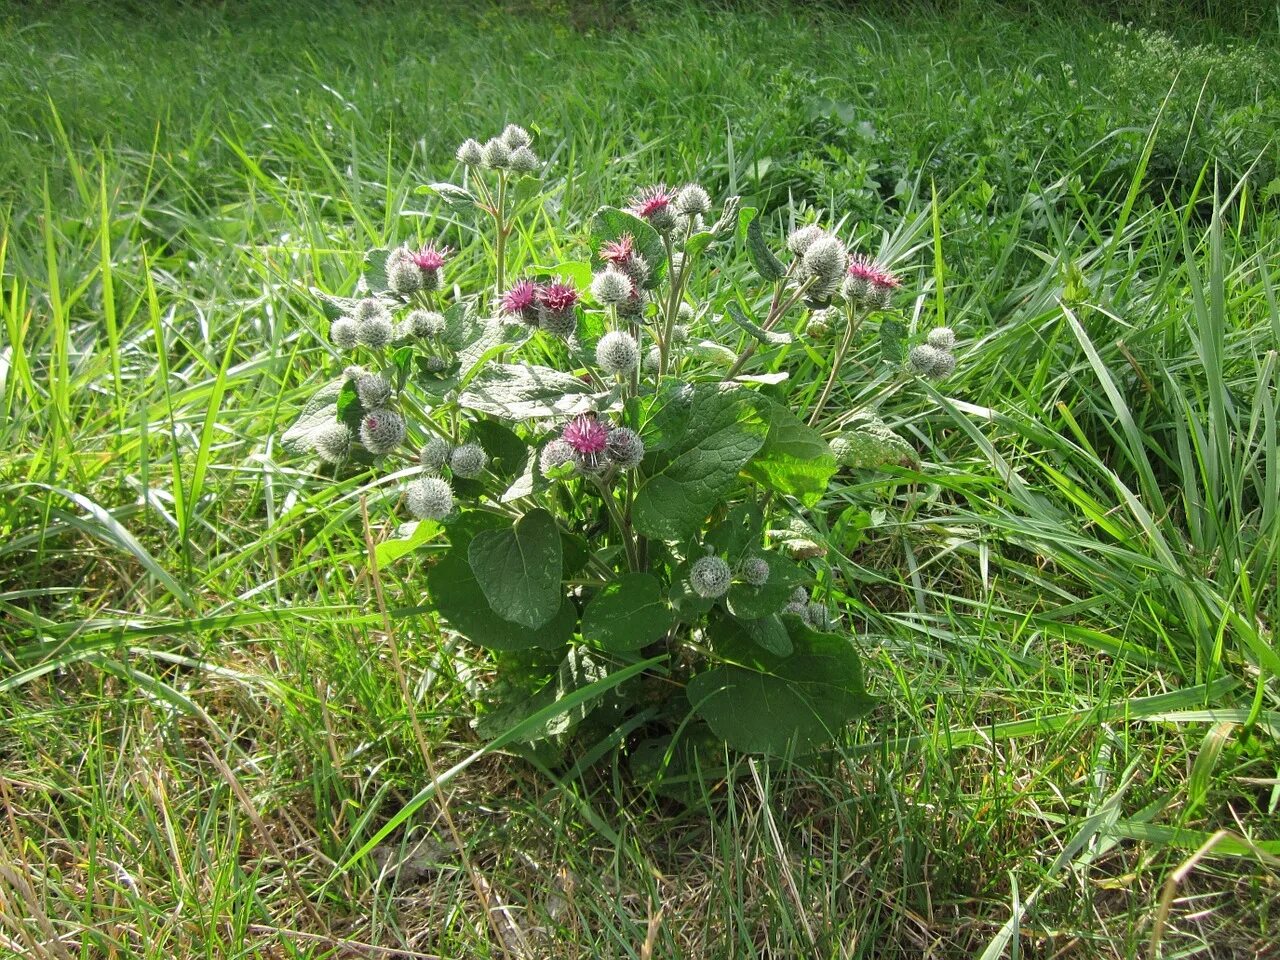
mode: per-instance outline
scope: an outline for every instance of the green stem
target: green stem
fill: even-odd
[[[848,318],[846,329],[832,362],[831,370],[823,389],[809,419],[808,423],[811,428],[816,424],[833,389],[845,356],[853,341],[858,324],[855,316],[851,314]]]
[[[505,203],[507,182],[506,171],[498,171],[498,193],[494,216],[497,229],[495,244],[496,270],[496,284],[495,303],[500,300],[505,290],[505,267],[506,241],[508,233],[508,225],[505,218]]]

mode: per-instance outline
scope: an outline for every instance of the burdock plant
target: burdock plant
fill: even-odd
[[[500,734],[518,718],[541,711],[545,720],[525,732],[543,750],[609,741],[679,763],[689,745],[714,736],[740,750],[778,754],[819,750],[870,707],[849,615],[828,604],[852,590],[826,562],[827,484],[839,469],[884,469],[915,462],[914,450],[871,412],[849,408],[847,384],[876,359],[854,351],[864,330],[874,331],[895,385],[952,372],[956,334],[940,326],[910,350],[897,308],[904,284],[888,265],[850,250],[847,239],[817,223],[796,228],[776,247],[756,211],[731,198],[718,206],[699,184],[632,186],[628,207],[602,206],[559,249],[582,248],[583,256],[549,269],[520,261],[508,242],[521,219],[544,201],[532,133],[513,124],[492,137],[468,139],[456,149],[461,182],[429,184],[419,191],[450,207],[449,224],[474,215],[491,257],[453,275],[454,255],[440,234],[369,252],[357,293],[323,298],[340,375],[319,389],[284,438],[289,449],[314,456],[333,477],[381,467],[402,472],[400,511],[415,522],[414,543],[429,544],[424,597],[450,631],[491,654],[492,685],[476,690],[478,730]],[[804,351],[790,348],[801,330],[822,370],[795,383],[789,373]],[[753,268],[745,275],[727,262],[742,250]],[[472,289],[459,289],[457,276],[482,278]],[[550,249],[533,263],[557,263]]]

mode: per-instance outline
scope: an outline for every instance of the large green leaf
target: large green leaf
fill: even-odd
[[[506,620],[534,629],[542,626],[556,616],[561,606],[562,595],[561,586],[563,558],[560,534],[550,513],[544,509],[537,509],[526,514],[508,529],[482,531],[473,538],[468,548],[468,559],[477,582],[494,613]]]
[[[638,650],[664,636],[674,621],[672,612],[663,593],[661,584],[654,576],[644,573],[628,573],[606,584],[586,606],[582,620],[582,637],[608,651],[621,652]]]
[[[666,253],[661,237],[649,223],[629,212],[610,206],[602,206],[592,217],[589,223],[592,268],[598,270],[603,269],[605,264],[598,254],[604,244],[614,242],[628,234],[632,237],[637,251],[644,257],[650,268],[650,273],[645,284],[647,288],[655,288],[666,272]]]
[[[530,629],[501,617],[493,611],[472,570],[466,553],[455,547],[430,568],[427,578],[429,594],[437,610],[456,631],[478,645],[497,650],[520,650],[538,647],[553,648],[567,643],[573,634],[577,618],[576,608],[571,600],[562,597],[558,610],[552,619],[537,629]]]
[[[870,710],[876,701],[865,692],[860,659],[849,638],[815,632],[793,616],[783,618],[794,649],[790,656],[779,656],[765,651],[744,634],[739,625],[727,619],[715,620],[710,629],[713,650],[729,662],[692,677],[685,691],[694,710],[704,718],[713,731],[737,751],[778,755],[809,753],[831,743],[847,723]]]
[[[338,420],[337,402],[346,382],[346,377],[326,384],[318,389],[304,406],[297,419],[281,438],[284,448],[289,452],[296,455],[308,453],[314,449],[316,436],[320,430],[329,426]]]
[[[798,418],[785,407],[764,397],[759,397],[769,419],[768,434],[760,450],[747,465],[744,473],[773,490],[798,498],[807,506],[815,506],[826,490],[830,478],[838,469],[835,455],[821,435]]]
[[[479,373],[458,399],[463,407],[512,420],[571,415],[591,410],[592,393],[589,386],[576,377],[551,368],[528,364],[504,364],[492,363]]]
[[[693,393],[686,429],[653,458],[651,475],[638,492],[632,513],[637,531],[655,539],[682,540],[695,534],[712,509],[731,491],[740,470],[762,446],[769,428],[751,394],[743,389],[716,390],[704,388]]]
[[[747,248],[749,256],[758,273],[763,280],[771,282],[780,279],[785,273],[784,266],[773,253],[764,235],[760,220],[753,217],[747,222]]]

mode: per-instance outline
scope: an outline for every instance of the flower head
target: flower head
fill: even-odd
[[[418,252],[411,255],[413,263],[422,271],[432,271],[441,269],[452,252],[451,248],[446,246],[437,248],[434,244],[428,244]]]
[[[443,315],[438,312],[418,309],[411,312],[406,319],[414,336],[431,339],[441,336],[447,328],[447,323]]]
[[[639,466],[643,459],[645,451],[644,443],[634,431],[625,427],[616,427],[609,431],[606,448],[610,459],[622,470],[634,469]]]
[[[926,338],[927,344],[936,348],[949,352],[954,349],[956,339],[954,331],[948,327],[938,327],[929,331]]]
[[[452,472],[456,477],[473,478],[479,475],[484,469],[488,460],[488,456],[482,447],[475,443],[465,443],[452,450],[449,457],[449,465]]]
[[[504,141],[498,138],[492,138],[482,146],[482,162],[484,166],[499,169],[507,167],[510,162],[512,150]]]
[[[566,425],[562,433],[562,438],[573,450],[576,454],[586,457],[595,457],[605,451],[609,433],[609,428],[593,414],[584,414],[575,417]]]
[[[383,407],[366,413],[361,422],[360,431],[361,442],[370,453],[376,456],[380,456],[395,450],[404,440],[406,433],[406,427],[404,419],[394,411]]]
[[[908,358],[911,365],[918,373],[931,379],[944,379],[954,372],[955,362],[953,355],[946,351],[925,343],[912,348],[909,353]]]
[[[566,464],[573,463],[575,456],[575,451],[571,445],[562,438],[553,438],[543,448],[539,457],[539,466],[543,475],[548,476]]]
[[[339,463],[347,459],[352,443],[352,433],[345,423],[337,421],[323,426],[315,435],[315,451],[322,460],[328,463]]]
[[[386,406],[390,399],[392,391],[392,385],[379,373],[365,373],[355,378],[355,388],[363,409],[370,410]]]
[[[518,316],[526,323],[536,323],[540,292],[538,285],[531,280],[526,279],[518,282],[506,292],[502,298],[501,305],[503,312]]]
[[[873,286],[884,286],[895,289],[901,286],[901,280],[889,270],[872,259],[860,254],[854,254],[849,261],[847,271],[849,276],[865,280]]]
[[[647,221],[660,232],[668,232],[676,223],[676,213],[673,207],[677,194],[662,184],[656,184],[643,190],[633,198],[629,210],[635,215]]]
[[[452,445],[445,439],[438,437],[434,437],[427,442],[420,451],[419,461],[425,471],[430,474],[438,474],[447,461],[452,450]]]
[[[572,311],[579,299],[579,293],[573,285],[556,280],[543,286],[538,290],[537,297],[539,303],[547,312],[556,315],[563,315]]]
[[[833,287],[838,284],[841,276],[846,270],[848,263],[848,255],[842,243],[833,236],[823,236],[814,240],[806,249],[802,259],[803,271],[808,275],[816,277],[819,285]]]
[[[826,231],[816,225],[809,225],[792,231],[789,235],[787,241],[788,249],[797,257],[803,256],[810,246],[816,241],[827,236]]]
[[[603,336],[597,344],[596,355],[597,364],[606,374],[628,376],[637,369],[640,359],[639,347],[631,334],[623,331],[611,331]]]
[[[630,278],[624,273],[611,265],[594,276],[591,285],[591,291],[596,300],[605,305],[618,305],[626,302],[635,292],[634,286]]]
[[[334,321],[330,329],[331,338],[336,346],[344,351],[354,348],[358,342],[358,323],[350,317],[344,316]]]
[[[502,141],[513,150],[530,147],[532,141],[532,137],[527,130],[516,124],[507,124],[501,135]]]
[[[760,556],[753,556],[743,561],[739,569],[739,573],[743,581],[752,586],[759,587],[767,583],[771,572],[768,562]]]
[[[483,149],[480,143],[473,138],[467,138],[458,148],[456,152],[457,160],[467,166],[477,166],[482,162]]]
[[[620,267],[629,262],[635,252],[634,239],[630,233],[623,233],[617,240],[608,242],[602,245],[599,252],[600,259]]]
[[[511,169],[519,173],[531,173],[539,167],[539,161],[535,153],[528,146],[522,146],[515,149],[512,153],[509,161]]]
[[[711,203],[708,192],[698,184],[690,183],[683,187],[676,196],[675,201],[677,207],[681,213],[690,216],[708,213]]]

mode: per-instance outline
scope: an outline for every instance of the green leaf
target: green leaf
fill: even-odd
[[[285,450],[292,454],[299,455],[311,452],[315,446],[315,435],[322,429],[334,423],[338,418],[338,400],[347,381],[343,378],[326,384],[318,389],[304,406],[297,419],[281,438]]]
[[[554,676],[532,695],[503,704],[483,714],[474,725],[477,733],[482,739],[491,739],[512,727],[519,726],[521,731],[518,739],[524,743],[567,734],[591,713],[604,698],[607,692],[602,682],[609,676],[611,664],[587,648],[573,647],[567,653]],[[569,709],[548,715],[542,722],[530,725],[522,722],[559,702],[570,699],[576,691],[586,689],[598,683],[602,686],[600,694],[586,699],[574,698]]]
[[[363,274],[366,287],[369,293],[374,294],[386,291],[389,287],[386,272],[386,260],[390,251],[385,248],[375,248],[366,252],[364,259],[364,267]]]
[[[740,620],[737,624],[751,641],[768,652],[777,656],[789,656],[793,651],[793,643],[779,615],[775,615],[753,620]]]
[[[732,748],[745,752],[778,755],[809,753],[832,742],[847,723],[870,710],[876,701],[865,692],[859,655],[848,638],[812,631],[793,616],[783,618],[794,649],[790,656],[779,656],[763,650],[732,620],[716,620],[709,630],[715,651],[731,661],[690,678],[685,693],[694,709]]]
[[[449,207],[464,209],[476,205],[476,198],[467,189],[455,184],[443,182],[422,185],[415,189],[415,193],[433,195],[439,198]]]
[[[654,576],[644,573],[628,573],[606,584],[586,606],[582,620],[582,635],[584,639],[612,652],[636,651],[662,638],[672,625],[673,617],[660,583]]]
[[[541,195],[543,188],[542,180],[538,176],[524,175],[508,185],[509,193],[515,204],[522,204]]]
[[[468,557],[473,573],[493,612],[505,619],[532,629],[540,628],[558,614],[562,599],[561,581],[563,557],[559,531],[551,514],[543,508],[523,515],[510,529],[481,531],[469,544]]]
[[[585,412],[591,408],[592,393],[589,385],[572,375],[547,367],[528,364],[495,364],[489,365],[477,375],[459,397],[460,405],[469,409],[511,420],[570,415]]]
[[[489,420],[478,420],[470,425],[470,431],[490,457],[489,470],[501,479],[506,480],[513,478],[523,470],[528,459],[529,449],[525,442],[512,430],[500,423]]]
[[[687,429],[666,448],[653,457],[651,475],[637,493],[633,513],[635,527],[643,535],[657,539],[682,540],[695,534],[712,509],[733,488],[740,470],[761,447],[769,429],[750,393],[738,387],[725,390],[696,389],[690,405]]]
[[[592,269],[599,270],[604,268],[605,263],[599,256],[600,249],[607,243],[615,242],[625,234],[630,234],[635,242],[635,248],[646,260],[650,268],[650,273],[645,285],[649,289],[656,287],[666,272],[666,253],[661,237],[649,223],[629,212],[610,206],[602,206],[592,217],[589,224]]]
[[[441,524],[433,520],[422,520],[405,525],[404,535],[378,543],[375,548],[375,557],[379,568],[386,567],[398,559],[414,551],[419,547],[437,539],[444,529]]]
[[[769,283],[782,278],[786,269],[773,253],[763,233],[759,218],[752,217],[747,224],[747,250],[754,267],[761,278]]]
[[[764,397],[759,397],[769,417],[769,429],[763,446],[745,468],[745,474],[771,489],[797,498],[807,506],[815,506],[827,488],[828,482],[837,470],[835,455],[821,435],[798,418],[785,407]]]
[[[412,368],[414,353],[413,346],[405,345],[396,349],[391,356],[391,364],[396,374],[395,382],[397,391],[403,390]]]
[[[712,232],[703,230],[690,236],[683,247],[687,263],[704,251],[714,240],[715,236]]]
[[[455,547],[429,569],[427,580],[430,597],[440,615],[459,633],[478,645],[495,650],[523,650],[537,647],[554,648],[567,643],[572,637],[577,618],[576,608],[570,598],[563,598],[553,619],[536,629],[529,629],[499,616],[493,611],[472,570],[465,552]]]
[[[901,363],[906,355],[905,351],[906,329],[902,322],[892,317],[886,317],[881,320],[879,331],[879,337],[881,356],[886,363],[896,364]]]
[[[727,598],[728,609],[738,618],[746,620],[761,619],[780,612],[787,604],[794,589],[806,582],[808,578],[803,570],[790,560],[775,551],[760,550],[756,554],[769,565],[770,573],[768,580],[761,586],[753,586],[743,582],[736,582],[731,585]]]
[[[766,345],[782,345],[792,342],[793,338],[790,333],[783,332],[767,331],[750,319],[736,302],[731,301],[725,304],[726,314],[730,320],[759,342]]]
[[[723,518],[709,529],[704,539],[705,543],[710,546],[732,566],[737,564],[748,551],[755,553],[760,553],[763,527],[763,516],[758,503],[748,502],[733,505]]]

